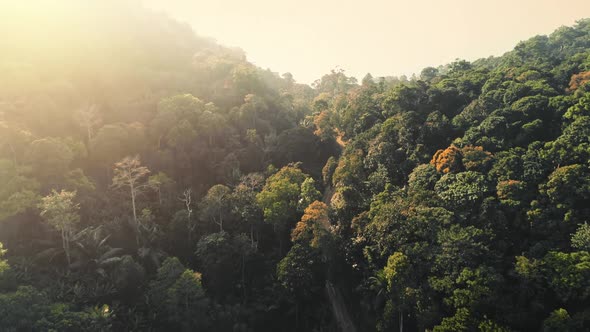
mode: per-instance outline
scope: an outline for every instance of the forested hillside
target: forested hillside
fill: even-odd
[[[290,74],[281,75],[249,64],[244,52],[196,35],[189,26],[125,1],[50,10],[13,8],[2,24],[0,69],[0,331],[569,331],[590,331],[590,140],[590,19],[523,42],[502,56],[425,68],[418,77],[364,77],[360,83],[336,69],[310,85],[298,84]]]

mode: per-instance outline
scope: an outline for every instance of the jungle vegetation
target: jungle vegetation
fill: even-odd
[[[522,42],[502,56],[429,67],[413,77],[364,77],[360,82],[338,69],[326,74],[310,86],[297,83],[290,73],[280,75],[249,63],[243,50],[228,48],[195,34],[189,26],[145,9],[112,4],[97,4],[94,13],[77,12],[53,26],[46,21],[7,20],[14,33],[1,38],[0,66],[0,330],[15,331],[589,331],[590,322],[590,19]]]

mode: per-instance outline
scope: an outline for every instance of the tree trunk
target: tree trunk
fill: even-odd
[[[295,325],[297,331],[299,324],[299,305],[300,304],[296,303],[295,310]]]
[[[189,246],[192,240],[192,234],[195,230],[196,229],[196,225],[192,223],[192,219],[191,218],[192,214],[192,210],[190,208],[190,198],[187,198],[185,202],[187,210],[187,224],[188,234],[188,238]]]
[[[11,150],[12,154],[14,167],[16,168],[18,164],[17,162],[16,153],[14,148],[12,144],[9,143],[8,145]]]
[[[242,257],[242,265],[241,274],[243,294],[243,303],[246,303],[246,296],[247,298],[245,279],[245,255],[243,252]]]
[[[219,221],[218,225],[220,226],[220,231],[223,231],[223,218],[221,214],[221,211],[219,214]]]
[[[62,244],[66,257],[68,265],[68,269],[71,264],[71,260],[69,246],[69,241],[66,230],[64,229],[63,228],[61,232],[62,234]]]
[[[92,135],[92,129],[90,125],[88,125],[87,128],[88,144],[89,146],[91,141]]]
[[[132,207],[133,213],[134,223],[136,234],[136,241],[138,246],[140,245],[139,236],[140,229],[139,228],[136,211],[135,192],[134,187],[132,182],[130,185],[131,196],[132,202]]]
[[[400,310],[399,317],[399,331],[402,332],[403,332],[403,310]]]

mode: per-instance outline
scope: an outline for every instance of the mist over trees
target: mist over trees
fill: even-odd
[[[244,52],[196,35],[188,26],[129,2],[70,6],[40,16],[36,8],[14,10],[2,24],[15,33],[3,35],[0,72],[0,329],[19,331],[590,331],[590,19],[522,42],[503,56],[429,67],[414,77],[364,77],[360,82],[338,69],[326,74],[310,86],[297,83],[291,74],[278,74],[249,64]]]

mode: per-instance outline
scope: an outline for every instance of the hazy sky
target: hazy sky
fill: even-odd
[[[418,73],[423,67],[444,64],[459,58],[471,60],[492,55],[500,55],[509,50],[518,42],[538,34],[548,34],[561,25],[573,25],[579,18],[590,17],[590,0],[348,0],[143,0],[146,6],[167,12],[171,17],[190,23],[198,34],[212,37],[227,46],[237,46],[245,50],[249,60],[262,67],[282,73],[290,71],[298,82],[309,83],[336,67],[344,68],[347,73],[360,79],[368,72],[378,76]]]

